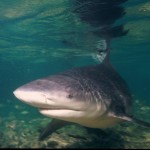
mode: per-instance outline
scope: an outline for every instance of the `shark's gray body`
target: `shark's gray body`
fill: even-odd
[[[40,140],[44,139],[45,137],[53,132],[59,128],[70,123],[76,123],[87,127],[96,128],[104,128],[111,127],[123,121],[132,121],[140,124],[146,126],[150,127],[149,123],[144,122],[136,119],[131,115],[132,103],[132,97],[127,85],[121,77],[109,63],[104,61],[103,63],[93,66],[91,66],[76,68],[63,72],[59,74],[36,80],[24,85],[17,89],[14,93],[17,98],[32,106],[37,107],[42,114],[50,117],[54,119],[47,127],[40,137]]]
[[[114,69],[109,62],[110,44],[111,38],[118,37],[125,35],[128,32],[124,30],[123,25],[116,26],[112,25],[117,19],[121,17],[125,14],[124,9],[120,5],[128,0],[108,1],[110,0],[85,0],[80,0],[74,1],[75,9],[70,13],[74,13],[80,18],[81,22],[87,23],[97,30],[87,31],[92,35],[100,37],[96,43],[93,48],[99,53],[99,58],[102,63],[94,66],[91,66],[76,68],[63,72],[59,74],[36,80],[20,87],[14,91],[15,96],[19,99],[28,104],[38,108],[40,112],[45,115],[55,119],[49,124],[41,135],[39,140],[42,140],[48,135],[60,128],[71,123],[76,123],[87,127],[96,128],[104,128],[111,127],[123,121],[131,121],[145,126],[150,127],[150,124],[139,120],[135,118],[131,115],[132,105],[132,97],[127,85],[120,75]]]

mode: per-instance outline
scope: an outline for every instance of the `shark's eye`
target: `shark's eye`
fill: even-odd
[[[72,97],[73,99],[73,95],[72,94],[68,94],[68,96],[67,97],[71,99]]]

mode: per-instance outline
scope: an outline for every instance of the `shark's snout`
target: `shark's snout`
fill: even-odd
[[[18,88],[19,89],[14,90],[13,93],[16,97],[16,98],[24,100],[22,99],[24,99],[24,95],[26,95],[26,93]]]
[[[31,100],[35,95],[33,94],[35,93],[28,90],[25,88],[23,87],[25,86],[21,87],[20,87],[16,89],[13,93],[16,97],[16,98],[20,99],[20,100],[25,102],[29,102],[29,100]]]
[[[16,97],[18,99],[35,107],[45,108],[47,106],[47,102],[48,103],[44,94],[40,92],[35,90],[36,91],[34,91],[29,88],[25,86],[21,86],[23,87],[20,87],[13,92],[13,93]]]

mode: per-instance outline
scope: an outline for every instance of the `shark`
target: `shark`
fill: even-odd
[[[21,101],[38,109],[40,113],[53,119],[45,128],[39,136],[39,140],[42,141],[54,132],[59,129],[67,125],[74,124],[78,124],[87,128],[104,129],[110,128],[116,125],[127,121],[141,125],[145,127],[150,127],[150,123],[136,118],[132,111],[133,107],[133,98],[130,90],[126,82],[111,63],[110,60],[110,42],[111,38],[118,37],[125,35],[128,31],[123,30],[123,25],[117,26],[111,26],[115,20],[122,17],[125,13],[124,9],[120,5],[128,0],[112,1],[92,1],[88,0],[84,1],[77,0],[75,4],[77,5],[72,13],[76,13],[80,20],[84,22],[89,24],[94,27],[97,27],[97,30],[92,31],[93,35],[102,37],[96,43],[94,48],[99,52],[98,58],[101,63],[96,64],[87,66],[77,67],[52,75],[35,80],[23,85],[13,91],[14,95]]]
[[[135,123],[150,128],[150,123],[141,120],[136,118],[132,113],[133,103],[133,98],[130,91],[129,87],[125,81],[117,71],[111,64],[109,60],[109,56],[108,54],[101,63],[94,65],[87,66],[77,67],[52,75],[43,78],[37,79],[19,87],[13,92],[16,97],[23,102],[27,104],[37,108],[41,114],[52,118],[52,121],[48,124],[39,137],[39,140],[43,140],[57,130],[67,125],[74,124],[78,124],[88,128],[96,128],[103,129],[110,128],[116,125],[127,121]]]

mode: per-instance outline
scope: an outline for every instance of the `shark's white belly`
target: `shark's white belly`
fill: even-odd
[[[93,118],[89,119],[84,118],[82,119],[77,121],[76,119],[77,122],[75,123],[81,124],[81,125],[93,128],[108,128],[113,126],[117,124],[122,122],[124,120],[118,119],[120,118],[110,117],[104,117],[100,118],[96,118],[92,119]]]

